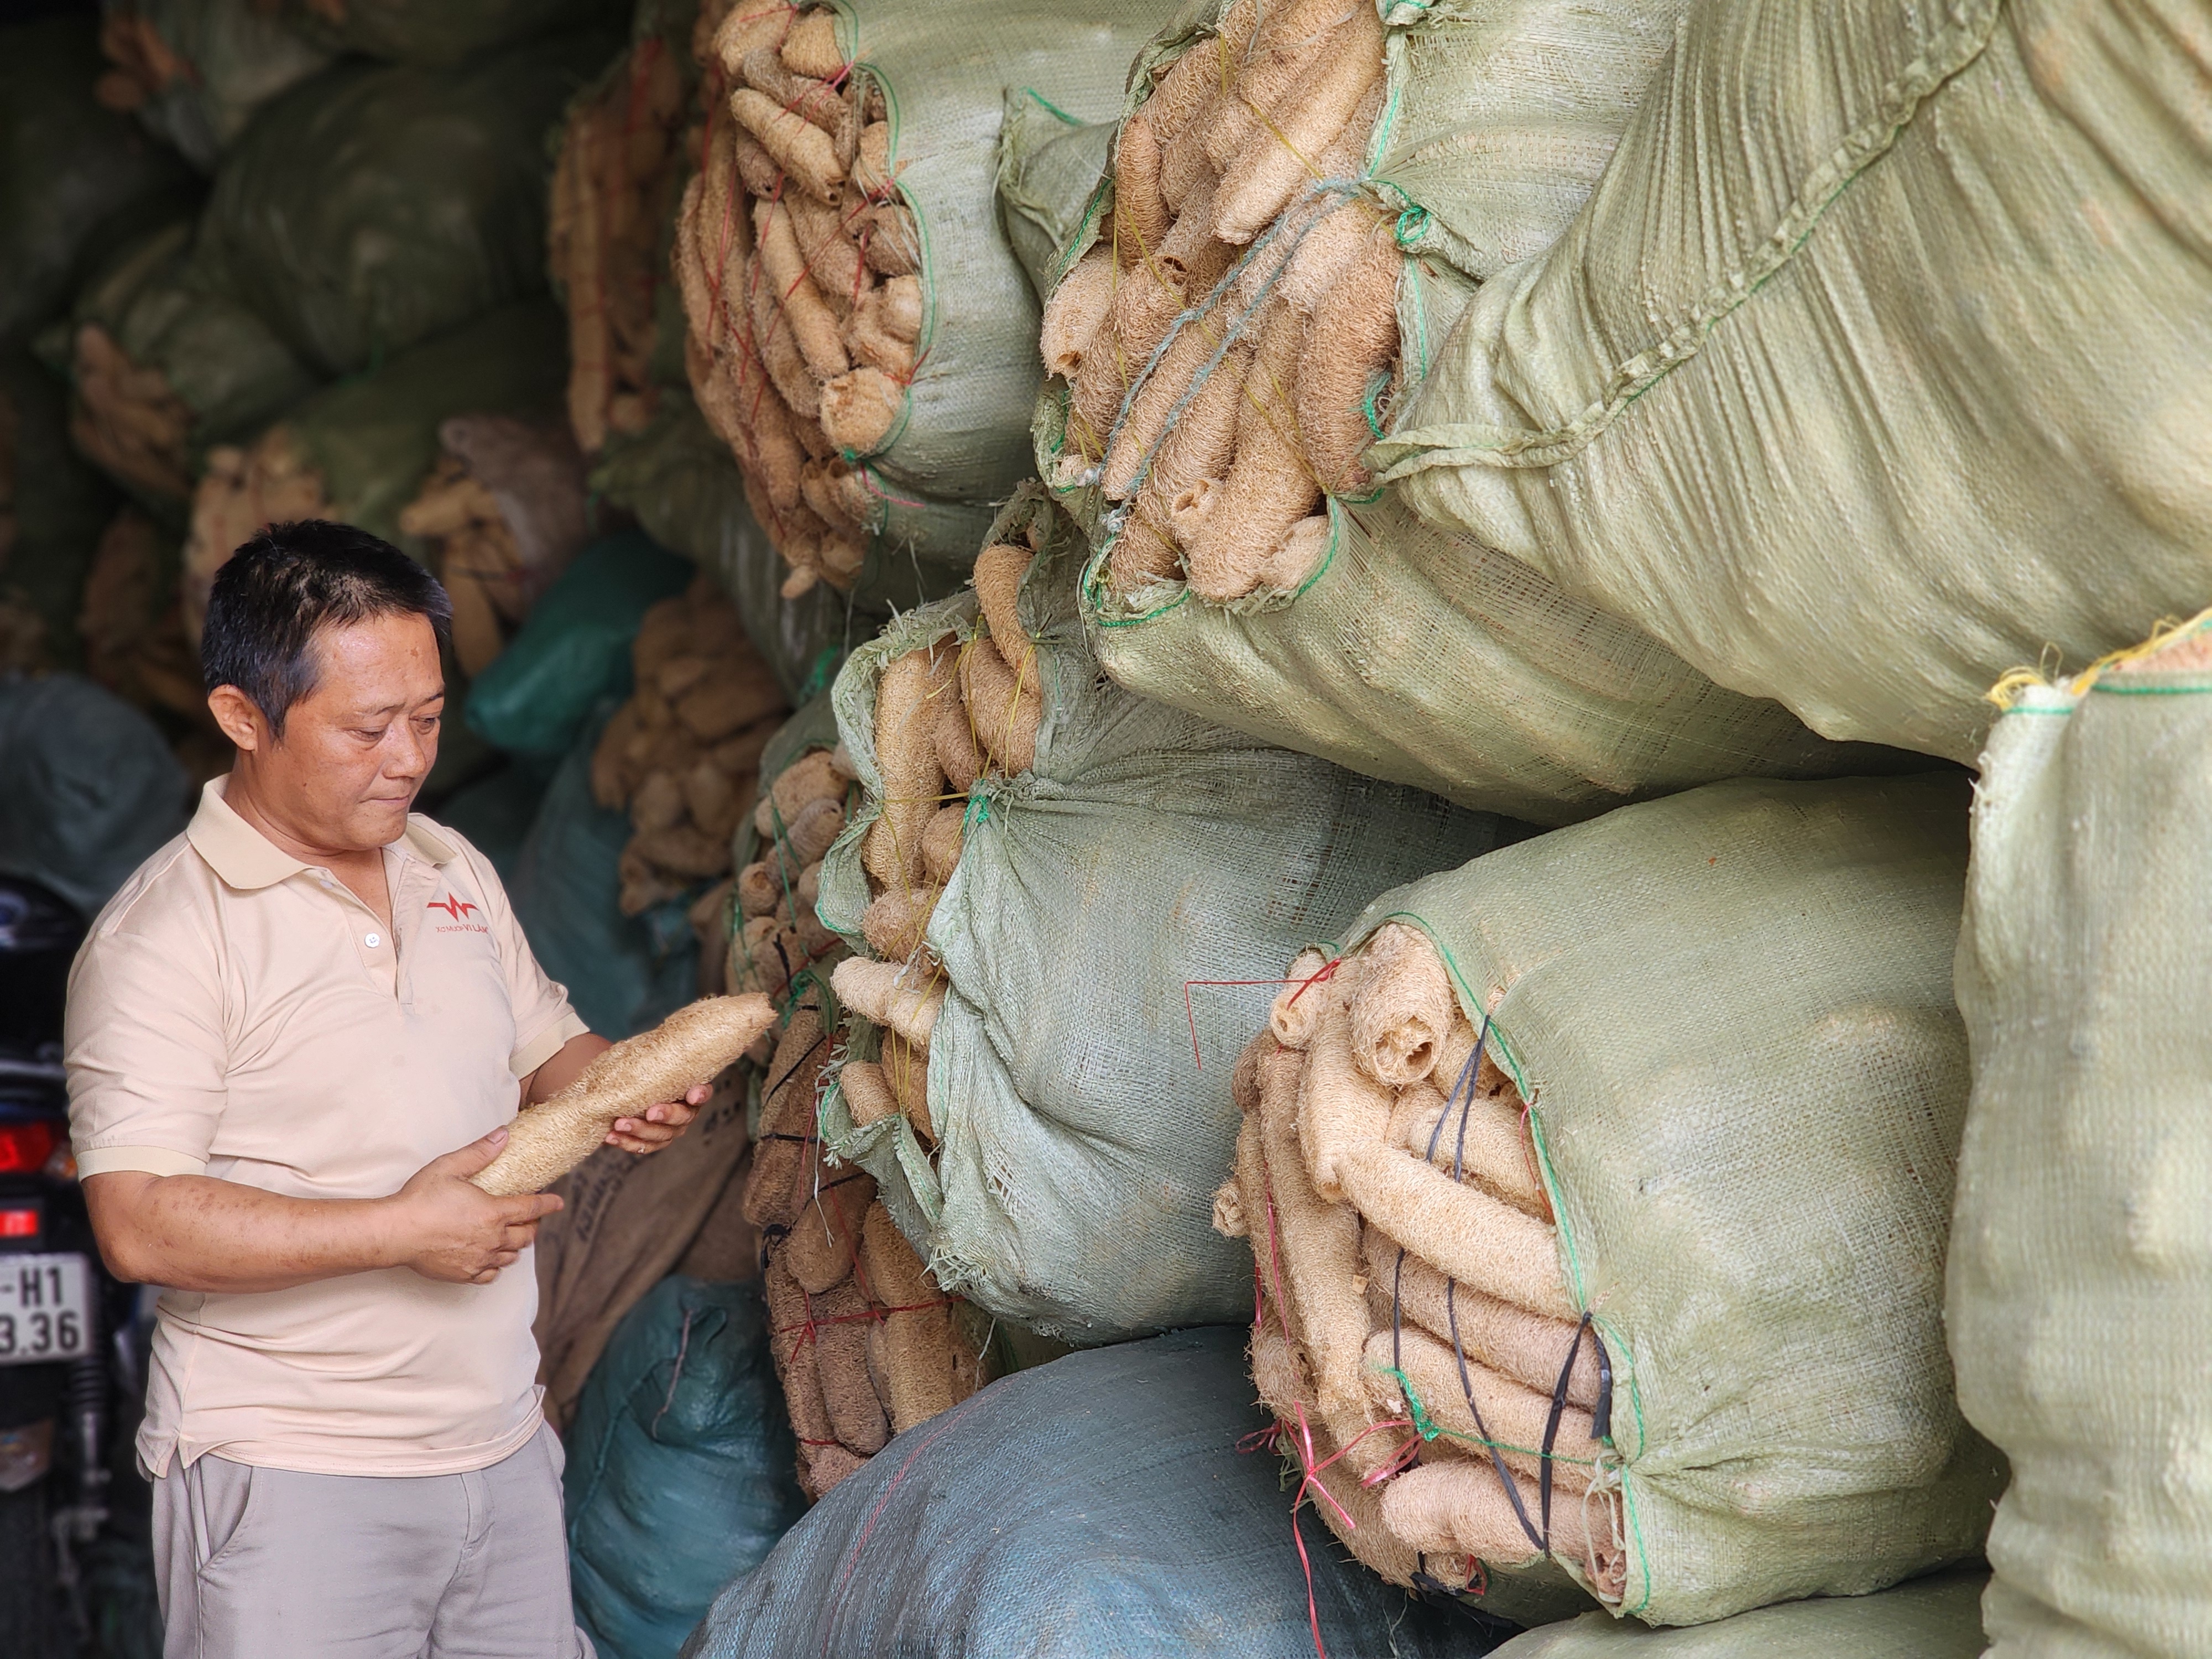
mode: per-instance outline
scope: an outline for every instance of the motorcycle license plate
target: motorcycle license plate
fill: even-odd
[[[86,1257],[75,1254],[28,1254],[15,1255],[0,1255],[0,1365],[73,1359],[91,1352],[94,1340],[91,1278]]]

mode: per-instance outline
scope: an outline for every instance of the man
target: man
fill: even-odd
[[[551,1097],[603,1048],[538,966],[489,863],[459,836],[408,810],[434,762],[444,690],[439,657],[451,610],[440,586],[400,552],[361,530],[313,521],[276,527],[243,546],[216,577],[202,647],[210,710],[238,751],[232,773],[207,785],[189,829],[146,862],[102,911],[72,970],[66,1042],[75,1151],[102,1255],[118,1277],[162,1285],[138,1457],[155,1484],[155,1565],[170,1659],[303,1659],[308,1656],[567,1659],[589,1651],[571,1616],[559,1482],[561,1448],[539,1413],[531,1242],[556,1197],[490,1198],[465,1179],[493,1159],[520,1105]],[[643,1153],[674,1139],[706,1091],[616,1124],[610,1142]]]

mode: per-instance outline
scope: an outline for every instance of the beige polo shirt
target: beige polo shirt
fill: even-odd
[[[188,830],[144,863],[95,921],[71,972],[65,1042],[74,1146],[82,1175],[125,1170],[209,1176],[300,1198],[364,1199],[392,1194],[423,1165],[514,1118],[519,1081],[586,1028],[533,958],[495,872],[462,838],[417,815],[385,855],[398,936],[328,872],[286,855],[224,804],[221,779],[209,783]],[[313,1473],[416,1475],[483,1468],[522,1445],[538,1426],[534,1267],[528,1254],[487,1286],[434,1283],[404,1267],[362,1273],[272,1292],[161,1294],[139,1457],[151,1473],[211,1451],[240,1462]]]

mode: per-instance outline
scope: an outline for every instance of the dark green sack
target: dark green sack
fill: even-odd
[[[594,33],[534,43],[490,61],[450,70],[345,63],[291,89],[260,112],[226,161],[201,227],[199,256],[211,262],[210,275],[268,321],[308,363],[328,374],[356,371],[495,307],[545,288],[547,131],[575,88],[611,56],[618,41]]]
[[[0,678],[0,872],[37,880],[91,918],[142,863],[185,828],[190,780],[148,716],[91,682],[70,674]]]
[[[167,193],[191,188],[191,173],[181,159],[155,142],[128,118],[101,107],[94,100],[93,85],[104,66],[90,17],[70,15],[0,29],[0,339],[27,333],[61,304],[69,289],[87,241],[106,222]]]
[[[593,25],[618,29],[627,21],[629,8],[624,0],[291,0],[294,23],[306,37],[331,47],[410,64],[451,66],[478,53],[558,30]]]
[[[513,641],[470,686],[465,717],[469,726],[496,747],[518,755],[558,757],[570,750],[601,700],[626,698],[634,685],[630,647],[648,607],[681,593],[691,580],[694,567],[633,529],[587,546],[538,602]]]
[[[117,92],[139,100],[132,112],[146,130],[174,147],[202,171],[213,172],[222,152],[241,133],[255,110],[296,82],[327,66],[334,52],[307,40],[264,0],[102,0],[101,13],[114,44],[108,52],[116,67],[106,79]]]
[[[546,972],[566,987],[573,1007],[593,1031],[616,1039],[649,1028],[696,996],[696,945],[682,902],[672,901],[629,919],[619,911],[619,859],[633,831],[626,814],[598,807],[589,787],[592,752],[616,702],[602,702],[553,778],[519,857],[508,895],[533,952]]]
[[[566,1440],[568,1459],[564,1480],[572,1588],[578,1617],[604,1659],[671,1659],[724,1583],[756,1566],[805,1509],[794,1477],[795,1452],[770,1354],[764,1310],[757,1284],[718,1284],[674,1274],[662,1280],[623,1317],[586,1382]]]
[[[11,665],[7,643],[0,640],[0,666],[76,666],[82,656],[76,626],[84,585],[100,536],[118,502],[113,489],[70,447],[64,389],[57,380],[22,351],[0,349],[0,605],[32,613],[42,625],[43,644]]]

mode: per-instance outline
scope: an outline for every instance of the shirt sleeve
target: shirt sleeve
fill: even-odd
[[[482,854],[471,846],[464,854],[486,903],[489,924],[501,963],[513,1014],[517,1042],[509,1060],[511,1073],[518,1079],[526,1077],[555,1055],[573,1037],[588,1034],[589,1028],[571,1007],[564,987],[547,975],[538,961],[496,873]],[[441,826],[441,834],[453,834]]]
[[[71,1140],[80,1176],[129,1170],[165,1176],[203,1172],[228,1098],[228,1054],[219,967],[211,945],[181,916],[142,915],[135,908],[95,932],[82,948],[71,972],[64,1025],[64,1060],[70,1104]]]

